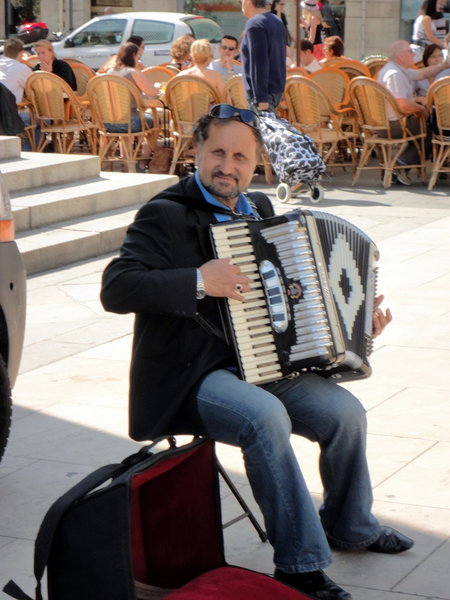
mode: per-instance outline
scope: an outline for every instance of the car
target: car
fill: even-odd
[[[0,461],[4,453],[8,440],[12,415],[12,408],[11,389],[14,385],[19,368],[24,339],[26,307],[26,271],[20,253],[14,238],[14,224],[8,190],[3,176],[0,172],[0,328]]]
[[[213,20],[202,16],[179,13],[157,12],[131,12],[106,15],[94,18],[75,30],[59,41],[53,43],[56,56],[61,59],[71,58],[79,60],[95,70],[99,69],[110,56],[116,54],[120,45],[132,35],[138,35],[144,38],[145,50],[141,60],[145,66],[152,66],[171,61],[170,48],[173,41],[183,34],[191,34],[197,39],[207,38],[212,44],[217,46],[223,35],[221,27]]]

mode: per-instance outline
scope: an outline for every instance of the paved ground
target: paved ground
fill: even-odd
[[[396,318],[382,337],[377,340],[372,362],[375,371],[371,379],[349,385],[367,407],[369,419],[368,451],[375,495],[374,511],[381,521],[399,528],[416,539],[416,546],[406,554],[392,557],[364,552],[337,553],[328,573],[360,600],[450,599],[450,410],[449,406],[450,320],[450,181],[439,184],[431,194],[421,185],[383,190],[375,177],[363,176],[357,188],[351,188],[349,174],[344,172],[325,184],[325,197],[319,208],[344,216],[366,230],[376,240],[381,252],[379,286]],[[40,522],[53,500],[100,464],[118,461],[139,446],[127,438],[127,376],[130,348],[132,317],[104,314],[98,300],[100,275],[109,257],[29,278],[28,324],[21,372],[14,391],[14,421],[8,451],[0,466],[0,585],[12,577],[30,592],[34,587],[31,575],[33,542]],[[270,573],[272,569],[270,545],[261,543],[247,521],[226,530],[227,559],[232,563]],[[304,440],[292,440],[316,503],[320,502],[321,486],[317,471],[317,448]],[[238,452],[229,447],[219,447],[219,456],[247,498],[251,497]],[[223,506],[226,518],[238,512],[235,501],[223,489]],[[289,207],[312,206],[305,198],[291,200]],[[255,188],[274,191],[255,179]],[[277,204],[277,210],[285,211],[288,206]]]

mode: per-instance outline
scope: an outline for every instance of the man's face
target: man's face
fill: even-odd
[[[235,41],[227,38],[223,38],[219,46],[219,56],[221,60],[234,58],[235,54],[237,50],[237,45]]]
[[[248,18],[249,16],[249,9],[251,4],[251,0],[241,0],[241,9],[244,16]]]
[[[218,200],[233,207],[239,194],[246,189],[252,179],[257,162],[257,143],[251,128],[243,123],[233,120],[219,126],[213,122],[209,125],[208,138],[196,146],[196,161],[200,180],[207,190]]]
[[[300,51],[300,57],[301,65],[309,65],[314,57],[314,56],[310,50],[305,50],[307,51]]]
[[[413,66],[415,61],[413,52],[410,48],[408,43],[406,41],[405,44],[397,55],[396,62],[401,66],[405,68],[409,68]]]

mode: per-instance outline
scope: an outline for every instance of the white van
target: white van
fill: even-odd
[[[53,43],[56,56],[61,59],[70,58],[77,59],[94,69],[98,69],[110,56],[116,54],[120,45],[132,35],[140,35],[145,41],[145,50],[141,60],[145,66],[152,66],[170,61],[170,46],[175,39],[184,34],[191,34],[197,39],[207,38],[212,44],[218,45],[223,35],[221,27],[211,19],[195,15],[190,15],[179,13],[157,12],[129,12],[100,16],[89,21],[72,32],[60,41]]]

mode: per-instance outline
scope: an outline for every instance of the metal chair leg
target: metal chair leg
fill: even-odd
[[[218,471],[221,476],[244,511],[241,515],[223,524],[223,529],[245,518],[248,518],[257,532],[262,542],[266,542],[268,539],[266,532],[261,527],[256,518],[234,484],[217,458],[216,457]]]

